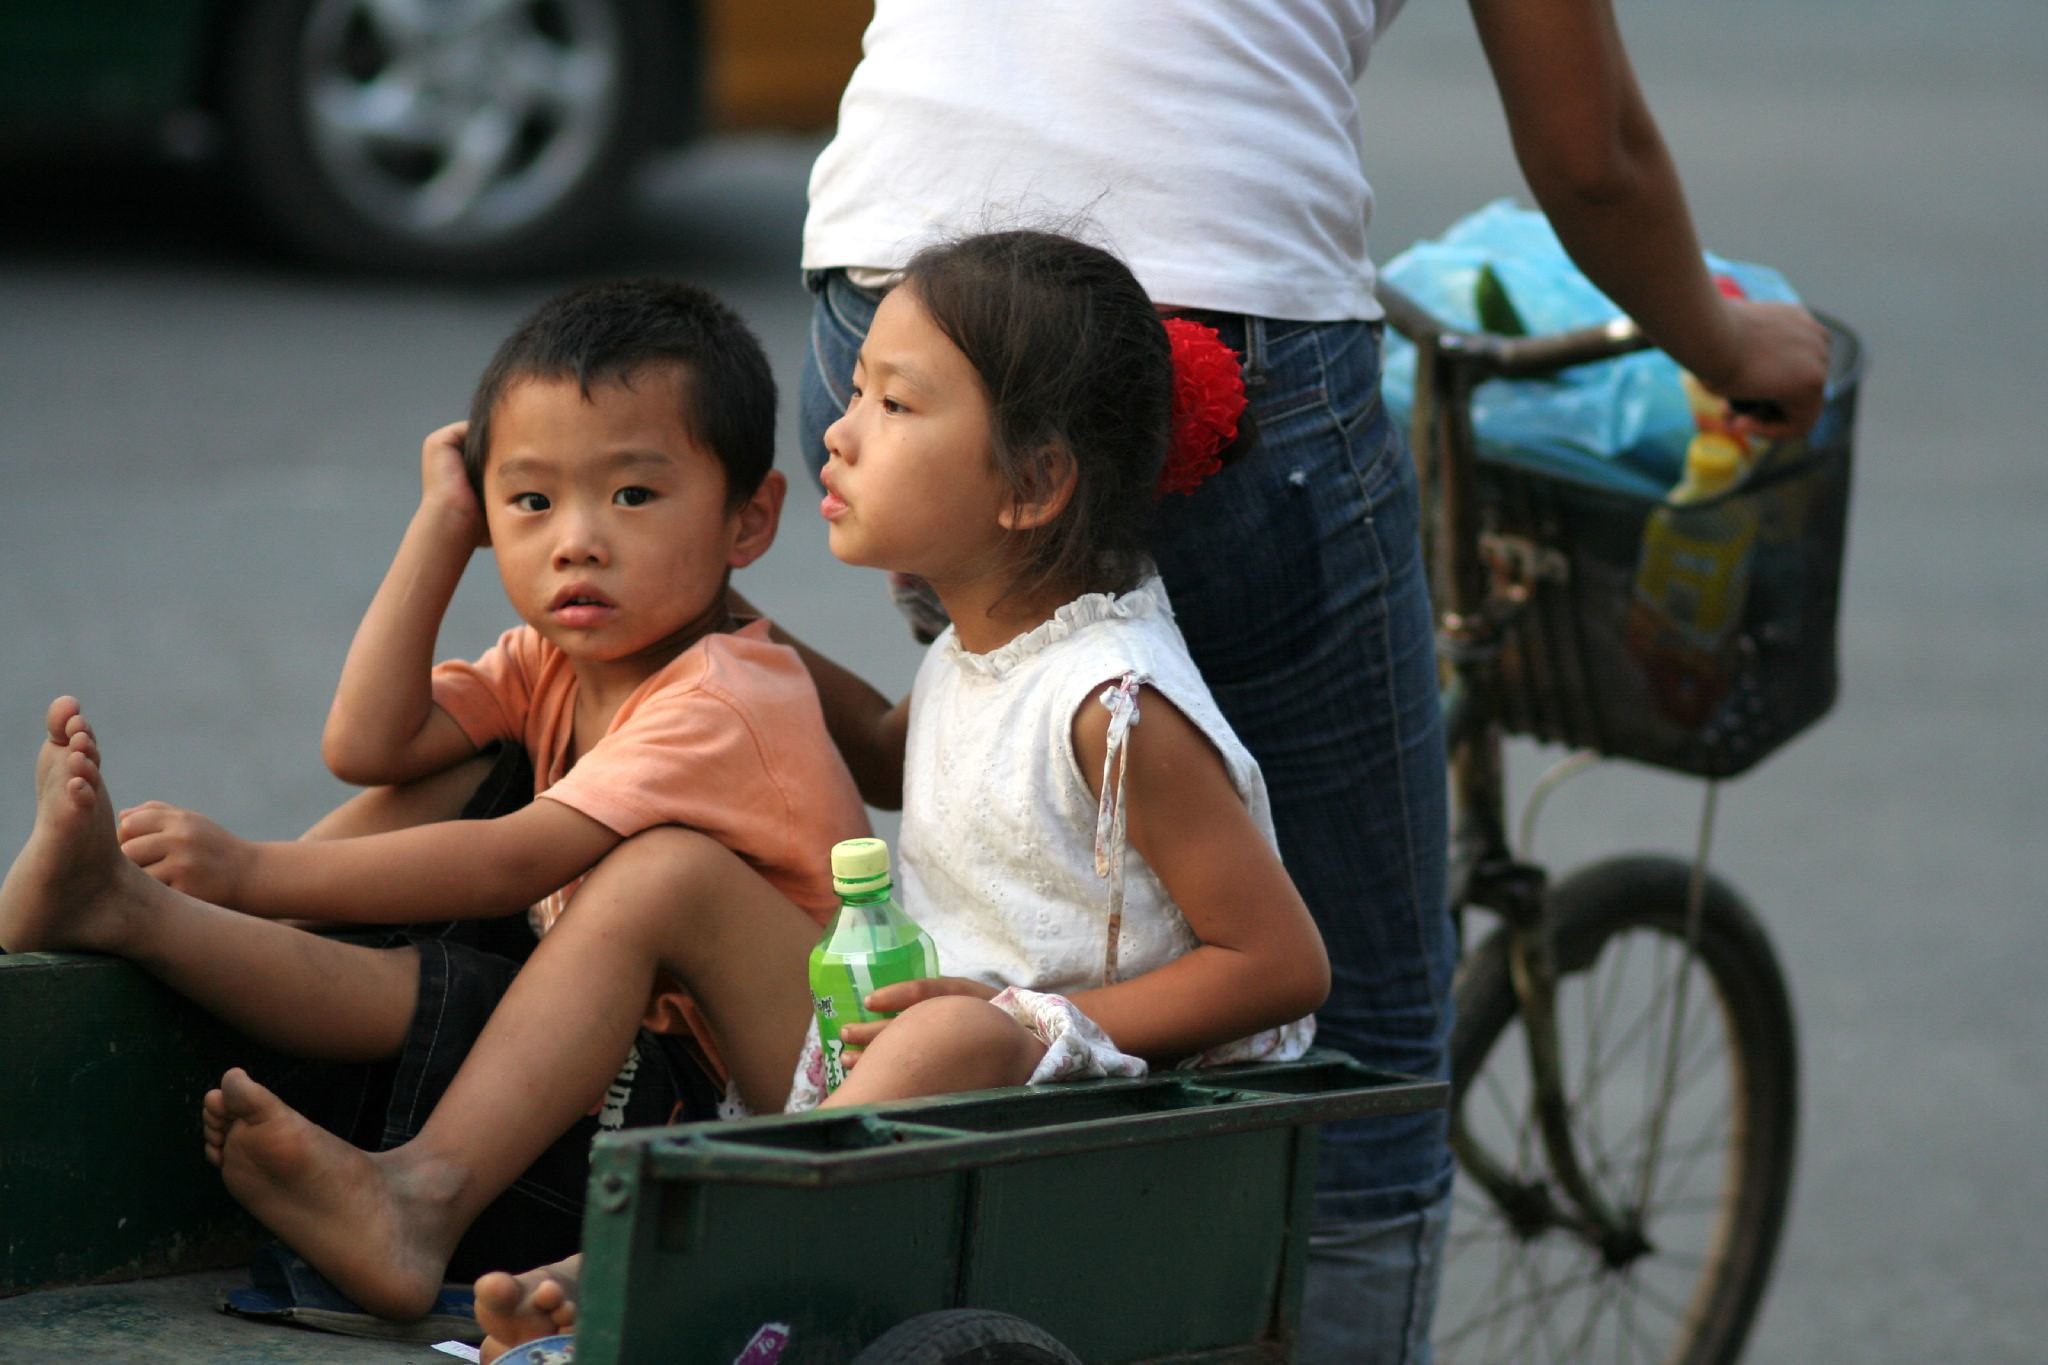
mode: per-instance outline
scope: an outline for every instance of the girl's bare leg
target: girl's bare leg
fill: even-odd
[[[684,983],[712,1022],[720,1050],[751,1106],[778,1109],[789,1087],[809,1008],[803,962],[819,930],[722,844],[690,831],[664,827],[627,840],[596,867],[515,980],[441,1101],[415,1140],[386,1152],[364,1153],[320,1129],[235,1071],[206,1105],[222,1125],[221,1168],[231,1191],[253,1213],[360,1305],[394,1319],[417,1316],[431,1304],[455,1244],[477,1214],[592,1105],[615,1076],[637,1029],[659,966]]]
[[[509,1348],[551,1335],[573,1332],[583,1259],[580,1252],[560,1262],[515,1275],[496,1271],[479,1278],[475,1286],[477,1318],[488,1335],[482,1349],[482,1360],[489,1363]]]
[[[820,1106],[834,1107],[1019,1084],[1027,1081],[1045,1052],[1044,1046],[1005,1012],[973,996],[955,995],[927,999],[903,1011],[862,1053],[840,1086]]]
[[[386,951],[328,940],[285,925],[248,917],[194,899],[157,882],[121,854],[94,735],[74,698],[54,701],[45,718],[49,734],[36,760],[38,804],[33,832],[0,888],[0,945],[10,951],[71,950],[110,953],[127,958],[224,1020],[275,1048],[308,1057],[335,1060],[371,1060],[396,1054],[413,1014],[418,960],[410,950]]]

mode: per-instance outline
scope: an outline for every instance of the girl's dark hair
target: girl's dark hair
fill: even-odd
[[[644,369],[673,366],[681,375],[680,417],[684,433],[717,456],[726,473],[728,511],[752,496],[773,466],[776,388],[769,362],[756,336],[730,307],[696,286],[658,279],[634,279],[580,285],[549,299],[518,325],[488,364],[473,397],[463,459],[471,483],[481,497],[494,409],[512,384],[528,379],[576,379],[586,399],[595,383],[629,383]]]
[[[982,380],[990,404],[994,460],[1016,501],[1031,502],[1056,485],[1069,461],[1075,472],[1074,494],[1062,514],[1032,532],[1013,588],[1124,591],[1135,586],[1148,567],[1147,542],[1157,480],[1169,439],[1172,378],[1169,342],[1153,304],[1126,265],[1107,251],[1056,233],[1016,230],[972,236],[927,247],[911,259],[897,287],[909,290],[937,326],[962,351]]]

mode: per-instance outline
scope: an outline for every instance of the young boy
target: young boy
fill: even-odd
[[[419,1317],[433,1301],[463,1232],[512,1185],[561,1214],[551,1257],[575,1245],[592,1112],[665,1122],[691,1092],[675,1049],[637,1030],[691,1031],[751,1108],[781,1107],[807,1022],[804,958],[830,908],[829,845],[866,831],[865,814],[798,657],[728,611],[727,578],[772,543],[785,487],[772,462],[774,384],[758,343],[730,309],[686,286],[634,281],[576,289],[544,305],[505,342],[480,382],[469,423],[441,428],[423,444],[421,503],[350,648],[322,743],[331,769],[370,787],[295,843],[246,843],[194,814],[154,802],[113,817],[94,735],[73,698],[52,703],[39,761],[36,827],[0,889],[0,945],[8,950],[77,949],[121,954],[264,1043],[314,1059],[397,1062],[383,1151],[365,1151],[318,1127],[237,1068],[203,1102],[205,1150],[241,1203],[362,1307],[390,1318]],[[430,663],[438,626],[469,556],[491,546],[508,596],[523,621],[477,663]],[[406,925],[503,917],[529,907],[537,942],[524,966],[422,930],[373,947],[317,935],[280,919]],[[531,755],[535,799],[495,818],[454,819],[498,763],[482,751],[504,743]]]

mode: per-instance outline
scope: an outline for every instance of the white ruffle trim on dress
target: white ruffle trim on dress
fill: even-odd
[[[963,669],[993,677],[1000,677],[1023,661],[1090,624],[1114,618],[1136,619],[1156,613],[1172,615],[1157,577],[1149,577],[1127,593],[1087,593],[1059,607],[1050,619],[987,653],[973,654],[959,645],[957,632],[944,637],[938,646]]]

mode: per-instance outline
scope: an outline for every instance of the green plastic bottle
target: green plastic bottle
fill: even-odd
[[[809,956],[809,981],[824,1057],[827,1093],[844,1081],[840,1026],[893,1016],[867,1011],[863,1003],[870,993],[886,985],[939,975],[938,956],[932,940],[894,901],[888,845],[879,838],[861,838],[835,843],[831,855],[834,886],[842,901],[836,920]]]

